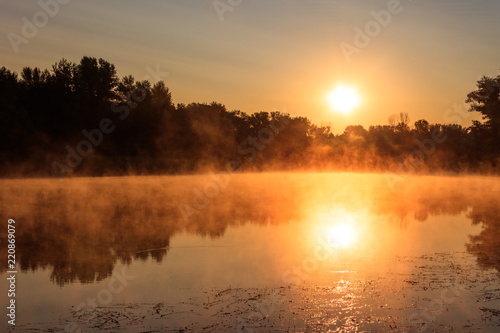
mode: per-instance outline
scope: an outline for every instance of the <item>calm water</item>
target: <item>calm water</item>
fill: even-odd
[[[495,332],[500,329],[500,179],[484,177],[395,177],[386,175],[352,174],[269,173],[242,175],[102,178],[50,180],[0,180],[1,212],[5,237],[8,217],[16,219],[17,261],[16,301],[16,331],[47,331],[96,332],[102,330],[139,332],[220,331],[247,332],[290,331],[294,332],[423,331],[480,331]],[[1,263],[1,295],[7,295],[7,263],[5,259]],[[0,238],[6,259],[6,238]]]

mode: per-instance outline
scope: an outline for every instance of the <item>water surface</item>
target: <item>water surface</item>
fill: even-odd
[[[17,256],[17,331],[58,330],[93,332],[105,329],[136,332],[221,331],[364,331],[383,330],[406,331],[497,331],[500,324],[500,244],[499,179],[488,177],[444,177],[428,176],[396,178],[379,174],[268,173],[256,174],[192,176],[1,180],[1,219],[16,218]],[[2,288],[6,291],[6,262],[1,263]]]

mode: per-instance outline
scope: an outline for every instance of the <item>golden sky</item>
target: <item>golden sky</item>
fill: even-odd
[[[175,103],[205,102],[216,101],[225,104],[229,110],[240,110],[249,113],[275,110],[288,112],[294,116],[306,116],[315,123],[331,123],[334,132],[341,132],[349,124],[371,125],[388,123],[387,118],[394,113],[407,112],[412,122],[424,118],[431,122],[444,123],[446,111],[459,108],[482,75],[497,76],[500,69],[500,1],[496,0],[193,0],[100,1],[92,0],[49,0],[31,1],[5,0],[0,2],[1,38],[1,65],[18,72],[25,66],[47,68],[62,58],[77,62],[85,55],[104,59],[114,64],[120,76],[131,74],[140,80],[148,75],[147,67],[159,69],[170,74],[163,79],[172,92]],[[361,106],[348,114],[333,113],[325,97],[339,84],[355,86],[362,100]],[[458,117],[463,126],[480,117],[469,114]],[[26,27],[31,24],[35,26],[36,33]]]

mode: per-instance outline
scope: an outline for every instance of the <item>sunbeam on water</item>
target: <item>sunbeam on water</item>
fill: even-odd
[[[344,223],[339,223],[332,227],[327,230],[331,243],[338,246],[342,247],[346,247],[353,244],[355,241],[357,236],[356,231],[352,225]]]
[[[314,223],[317,223],[319,227],[317,231],[319,237],[323,237],[332,248],[348,248],[353,246],[358,242],[360,235],[360,225],[357,221],[361,219],[359,215],[341,208],[324,211],[316,215]]]
[[[243,326],[258,332],[311,331],[311,327],[321,327],[320,331],[413,331],[417,329],[495,332],[500,325],[498,321],[500,270],[498,247],[500,236],[499,206],[500,180],[492,177],[409,177],[396,189],[390,188],[384,175],[364,174],[264,173],[233,175],[230,182],[185,221],[178,205],[193,205],[193,190],[203,188],[213,179],[207,176],[98,178],[7,180],[0,180],[0,217],[6,222],[8,207],[16,208],[16,259],[19,263],[19,295],[16,290],[16,309],[20,315],[15,329],[25,333],[36,329],[64,331],[67,323],[84,332],[99,329],[163,332],[168,325],[168,331],[201,331],[210,326],[215,331],[234,331]],[[0,265],[0,287],[7,291],[7,261]]]

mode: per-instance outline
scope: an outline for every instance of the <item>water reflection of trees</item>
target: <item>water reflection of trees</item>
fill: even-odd
[[[399,188],[396,192],[400,195],[400,199],[387,197],[387,202],[393,206],[379,205],[385,213],[394,214],[404,221],[411,217],[418,221],[424,222],[432,215],[457,215],[466,213],[466,217],[470,219],[473,225],[482,225],[482,231],[476,235],[469,235],[470,242],[465,245],[467,252],[477,257],[477,264],[484,269],[495,269],[500,273],[500,179],[491,177],[448,177],[440,179],[435,178],[430,181],[423,181],[417,177],[410,180],[407,185]]]
[[[129,264],[134,260],[153,260],[160,263],[168,252],[171,237],[175,234],[186,230],[190,233],[213,238],[221,237],[229,226],[233,226],[250,221],[254,223],[276,223],[293,218],[292,212],[281,212],[277,203],[286,204],[282,197],[265,190],[265,186],[254,186],[254,191],[248,191],[240,184],[236,184],[213,200],[203,209],[198,210],[187,222],[180,213],[179,204],[191,204],[194,195],[192,189],[206,184],[209,180],[202,177],[192,177],[194,182],[185,182],[185,178],[169,177],[175,181],[158,183],[150,178],[130,178],[123,184],[117,179],[107,181],[94,179],[52,181],[8,181],[0,190],[0,213],[5,221],[12,216],[3,216],[8,211],[16,211],[16,249],[17,263],[22,271],[45,269],[51,270],[51,280],[61,286],[70,283],[92,283],[109,277],[118,262]],[[1,272],[6,270],[6,263],[1,262]],[[0,239],[4,246],[6,240]]]
[[[222,237],[228,228],[249,222],[259,224],[277,224],[308,217],[317,205],[341,205],[350,211],[365,210],[377,215],[387,216],[389,220],[398,221],[403,226],[410,221],[426,221],[429,216],[467,214],[474,224],[483,224],[481,234],[470,236],[470,243],[466,245],[467,251],[476,256],[481,267],[500,269],[500,220],[497,203],[500,186],[496,180],[489,178],[466,179],[454,178],[410,178],[391,189],[383,176],[364,175],[344,175],[332,178],[326,175],[267,174],[259,175],[234,176],[232,182],[203,209],[195,211],[187,224],[179,211],[179,204],[193,205],[193,188],[202,188],[211,179],[203,176],[187,177],[104,179],[5,181],[0,191],[0,209],[2,220],[6,220],[5,212],[15,210],[18,266],[22,271],[50,269],[52,281],[61,286],[70,283],[92,283],[109,277],[117,263],[130,263],[135,260],[161,262],[168,252],[171,237],[176,233],[185,232],[213,238]],[[2,263],[1,272],[6,270],[6,264]],[[488,193],[479,190],[490,187]]]
[[[466,245],[467,251],[476,256],[478,264],[481,268],[488,269],[493,268],[500,272],[500,214],[498,204],[498,200],[495,201],[491,200],[474,208],[468,215],[474,225],[482,224],[482,231],[477,235],[473,235],[469,236],[470,242]]]

